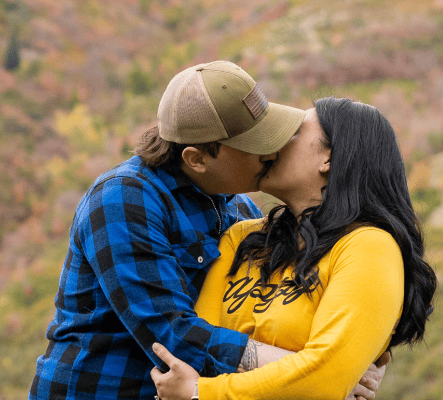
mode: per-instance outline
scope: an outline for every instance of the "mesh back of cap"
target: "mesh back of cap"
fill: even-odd
[[[160,102],[158,115],[159,121],[160,135],[163,139],[179,143],[204,143],[228,138],[226,131],[213,105],[207,92],[200,73],[193,68],[189,68],[176,76],[169,84]]]
[[[175,131],[174,126],[174,122],[173,118],[174,112],[174,101],[177,95],[177,91],[181,88],[182,84],[186,81],[193,72],[191,69],[187,69],[178,74],[171,80],[166,89],[159,104],[158,113],[160,136],[166,140],[170,140],[171,133]]]

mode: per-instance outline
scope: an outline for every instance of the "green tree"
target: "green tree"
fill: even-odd
[[[410,192],[411,200],[417,213],[423,221],[427,219],[430,215],[442,202],[441,195],[438,189],[430,187],[426,188],[418,188]]]
[[[129,75],[129,88],[131,92],[135,95],[143,95],[149,93],[153,87],[153,83],[149,74],[143,71],[142,67],[137,63],[135,62]]]
[[[10,70],[14,70],[18,68],[20,64],[20,45],[18,37],[18,28],[16,27],[13,31],[11,36],[9,40],[8,46],[5,55],[5,60],[4,65],[5,69]]]

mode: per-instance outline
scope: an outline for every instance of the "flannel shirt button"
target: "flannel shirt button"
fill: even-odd
[[[202,263],[203,261],[203,257],[201,256],[199,256],[197,260],[199,262],[197,263]]]

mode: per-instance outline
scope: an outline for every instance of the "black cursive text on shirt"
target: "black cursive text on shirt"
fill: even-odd
[[[282,304],[285,305],[294,301],[304,293],[300,287],[286,286],[268,283],[262,286],[259,278],[251,285],[253,278],[245,277],[234,282],[230,281],[228,283],[228,287],[223,298],[223,302],[227,302],[232,299],[232,301],[227,310],[228,314],[232,314],[240,308],[248,296],[260,299],[260,301],[255,304],[253,311],[255,313],[262,313],[266,311],[277,297],[284,296]],[[264,294],[266,289],[270,289],[268,293]],[[282,283],[290,279],[289,278],[285,278]]]

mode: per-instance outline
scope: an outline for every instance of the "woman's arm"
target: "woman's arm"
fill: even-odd
[[[151,376],[156,386],[159,397],[163,400],[187,400],[191,399],[190,394],[198,393],[198,382],[199,374],[194,368],[173,356],[165,347],[157,343],[153,345],[153,350],[157,356],[170,366],[170,370],[166,373],[162,373],[155,367],[151,372]],[[386,365],[390,359],[390,352],[385,352],[379,365],[372,364],[359,383],[348,396],[345,400],[365,400],[374,399],[380,383],[385,373]]]
[[[248,342],[239,367],[238,372],[246,372],[263,366],[269,363],[277,361],[289,354],[295,354],[295,352],[290,351],[263,343],[250,339]],[[356,400],[374,399],[377,391],[386,371],[386,366],[389,362],[391,357],[390,352],[386,351],[376,362],[371,364],[361,379],[345,400]],[[181,368],[186,368],[186,365],[182,365]],[[178,379],[173,379],[176,383]]]

